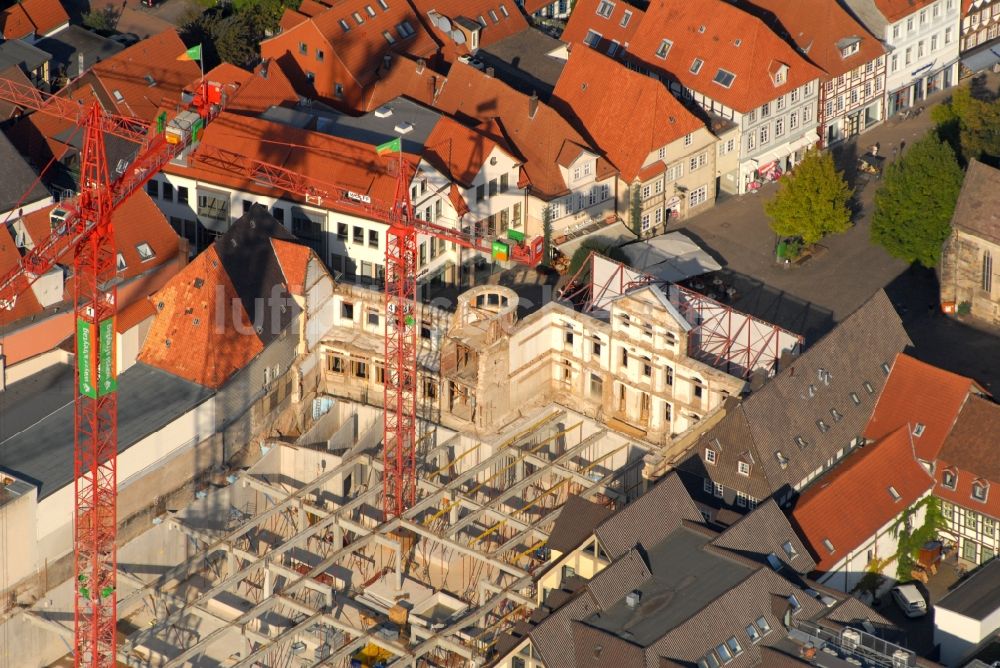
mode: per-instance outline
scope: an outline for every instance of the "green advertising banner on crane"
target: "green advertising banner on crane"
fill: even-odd
[[[77,324],[77,359],[79,371],[79,389],[81,394],[90,398],[99,398],[117,390],[117,384],[114,372],[114,362],[113,355],[115,331],[113,318],[108,318],[100,322],[96,327],[80,317]]]

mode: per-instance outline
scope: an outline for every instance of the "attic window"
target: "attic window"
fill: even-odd
[[[782,546],[784,551],[789,559],[793,559],[797,556],[797,552],[793,545],[790,541],[786,541]]]
[[[347,22],[347,21],[342,19],[338,21],[338,22],[340,26],[344,32],[348,32],[350,30],[350,26]]]
[[[703,66],[703,60],[699,58],[695,58],[692,63],[690,68],[690,72],[694,74],[698,74]]]
[[[873,395],[875,394],[875,390],[873,386],[870,382],[864,380],[863,385],[864,388],[869,394]]]
[[[767,561],[774,571],[780,571],[783,565],[782,563],[774,553],[769,553],[767,556]]]
[[[742,43],[742,39],[738,38],[734,40],[733,45],[736,47],[740,47]]]
[[[809,442],[800,435],[796,435],[794,438],[794,441],[798,447],[803,449],[809,446]]]
[[[672,46],[672,42],[667,39],[663,39],[659,47],[656,52],[656,56],[661,59],[665,59],[669,52]]]
[[[137,245],[136,244],[136,249],[142,261],[147,261],[154,258],[155,254],[149,243],[143,242]]]
[[[824,420],[821,419],[816,421],[817,426],[822,433],[826,433],[829,429],[829,425],[826,424]]]
[[[745,476],[749,476],[751,467],[749,463],[742,461],[738,461],[738,470],[739,474]]]
[[[386,31],[383,31],[382,35],[390,45],[395,43],[395,39],[390,32]]]
[[[841,52],[842,58],[846,58],[858,52],[860,47],[860,40],[856,40],[849,44],[848,44],[841,48]]]
[[[894,486],[890,486],[886,489],[895,502],[901,501],[901,496]]]
[[[114,99],[118,102],[123,102],[124,98],[122,94],[119,90],[115,89],[113,92]]]
[[[977,481],[972,483],[972,490],[971,494],[972,498],[978,501],[985,502],[988,496],[989,484],[982,481]]]
[[[499,8],[501,13],[505,18],[509,18],[509,13],[505,5],[501,4]]]
[[[921,423],[917,423],[914,427],[912,432],[914,437],[920,437],[924,433],[925,429],[925,425]]]
[[[411,24],[407,21],[404,21],[397,26],[397,31],[402,39],[405,39],[415,34],[415,31]]]
[[[797,598],[794,594],[790,594],[787,599],[792,608],[792,612],[795,613],[801,609],[801,605]],[[825,544],[829,542],[826,540]],[[831,551],[832,554],[832,548]]]
[[[497,15],[496,11],[491,9],[490,11],[489,9],[489,15],[494,24],[495,24],[499,23],[499,19]]]
[[[615,7],[614,3],[609,0],[601,0],[597,9],[596,12],[598,15],[606,19],[611,17]]]
[[[195,288],[200,289],[204,284],[204,279],[199,277],[199,278],[194,279],[193,284]]]
[[[736,75],[726,70],[719,68],[713,80],[716,83],[726,88],[730,88],[734,80]]]
[[[121,253],[117,253],[117,271],[121,272],[125,270],[127,266],[124,257]]]
[[[783,469],[787,468],[789,461],[787,457],[780,451],[776,451],[775,455],[780,467]]]
[[[830,411],[832,417],[835,422],[839,422],[844,416],[835,408],[831,408]]]
[[[823,541],[823,545],[830,554],[834,554],[835,548],[831,541],[826,537]]]
[[[362,25],[364,22],[364,20],[360,13],[356,12],[355,11],[352,15],[352,16],[358,25]]]
[[[386,0],[377,0],[380,7],[385,11],[386,11],[390,8],[389,7]]]
[[[375,17],[376,16],[376,12],[374,8],[370,5],[366,5],[365,9],[367,14],[371,17]]]
[[[947,469],[943,472],[942,483],[944,487],[954,490],[956,487],[957,479],[957,475],[955,471]]]
[[[852,401],[855,405],[860,405],[861,402],[858,394],[854,392],[850,392],[850,397]]]
[[[815,385],[811,384],[810,384],[807,389],[808,397],[814,397],[816,393],[816,389]]]
[[[881,366],[882,370],[883,370],[884,374],[889,375],[891,368],[889,364],[885,362],[883,362]]]
[[[156,80],[154,79],[152,75],[147,73],[144,77],[144,79],[149,86],[155,86],[156,84]]]

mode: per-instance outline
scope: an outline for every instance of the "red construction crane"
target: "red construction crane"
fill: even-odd
[[[191,143],[202,125],[221,109],[221,91],[202,82],[188,116],[194,127],[175,126],[168,134],[165,115],[160,116],[155,128],[141,120],[108,114],[95,102],[88,107],[67,98],[43,94],[33,87],[0,78],[0,98],[23,108],[69,120],[85,128],[80,164],[79,196],[59,206],[67,213],[60,219],[52,219],[52,233],[22,256],[18,265],[0,278],[0,308],[12,309],[18,297],[39,277],[72,252],[77,363],[75,368],[74,437],[74,598],[75,666],[111,667],[116,663],[116,610],[117,387],[115,363],[116,271],[116,250],[111,223],[112,212]],[[138,144],[137,156],[121,175],[110,179],[104,145],[104,134],[114,135]]]
[[[59,206],[68,212],[63,221],[53,222],[52,234],[21,257],[19,265],[0,278],[0,309],[12,309],[17,297],[68,253],[73,251],[76,327],[74,478],[75,484],[74,538],[76,595],[74,599],[75,665],[101,667],[116,665],[116,528],[117,385],[115,365],[116,251],[111,226],[111,213],[167,164],[197,141],[203,128],[225,105],[220,85],[203,81],[189,109],[178,114],[168,123],[163,113],[154,127],[142,120],[106,114],[97,102],[86,108],[70,99],[43,94],[34,88],[0,78],[0,98],[23,108],[73,121],[85,128],[78,197]],[[344,188],[220,148],[205,146],[197,148],[189,158],[322,205],[325,201],[387,223],[384,305],[385,309],[384,448],[383,511],[386,520],[399,515],[414,503],[416,491],[416,429],[417,357],[415,303],[417,276],[417,234],[426,234],[469,248],[535,267],[542,257],[541,237],[528,244],[491,240],[418,219],[412,215],[406,162],[399,156],[394,203],[387,206]],[[139,144],[137,156],[120,177],[109,178],[104,147],[104,134],[111,134]]]
[[[417,281],[417,235],[425,234],[494,256],[506,253],[506,259],[535,267],[542,260],[542,237],[537,237],[529,244],[492,240],[418,219],[412,213],[409,190],[407,163],[399,155],[394,202],[388,206],[343,187],[325,182],[215,146],[199,146],[190,157],[216,169],[238,174],[248,180],[301,196],[314,205],[334,204],[388,224],[385,264],[384,309],[386,320],[384,343],[384,362],[383,507],[385,520],[401,514],[416,501],[416,460],[417,326],[414,309]]]

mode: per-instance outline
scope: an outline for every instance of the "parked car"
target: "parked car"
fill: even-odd
[[[910,583],[908,584],[898,585],[891,590],[892,598],[908,618],[920,617],[926,615],[927,611],[927,604],[919,590],[915,584]]]
[[[132,46],[133,45],[140,41],[140,37],[134,33],[119,33],[110,37],[111,40],[126,47]]]

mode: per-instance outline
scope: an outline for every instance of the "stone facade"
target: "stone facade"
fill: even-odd
[[[969,315],[990,324],[1000,326],[1000,279],[993,264],[993,260],[1000,260],[1000,245],[956,229],[944,244],[939,274],[942,304],[947,311],[952,304],[959,313],[966,313],[963,305],[968,304]]]

